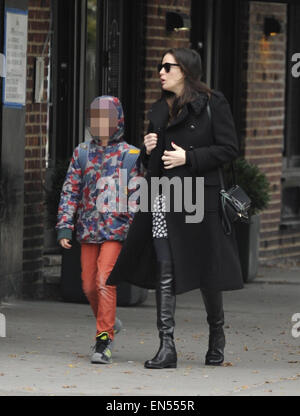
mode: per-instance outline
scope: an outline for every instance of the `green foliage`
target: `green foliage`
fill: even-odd
[[[57,222],[57,217],[58,207],[60,199],[61,190],[65,179],[70,160],[63,160],[57,162],[52,177],[52,185],[50,189],[46,191],[46,200],[48,215],[48,223],[50,227],[54,227]]]
[[[92,50],[96,47],[97,21],[97,0],[88,0],[87,15],[87,34],[88,40],[87,45],[88,43],[88,48],[91,48]]]
[[[236,176],[236,182],[246,193],[250,197],[251,201],[251,207],[248,214],[252,215],[256,214],[263,210],[267,207],[270,200],[270,185],[268,180],[265,174],[255,165],[248,162],[242,158],[238,158],[234,163],[235,172]],[[231,177],[230,170],[230,166],[227,166],[225,170],[225,179],[226,177],[229,184],[228,178]]]

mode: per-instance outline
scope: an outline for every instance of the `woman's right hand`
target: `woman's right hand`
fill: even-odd
[[[71,243],[70,245],[70,240],[65,238],[63,238],[59,240],[59,244],[62,245],[60,246],[66,249],[71,249],[72,247]]]
[[[150,155],[151,151],[156,147],[157,143],[158,137],[156,133],[148,133],[144,138],[144,144],[146,148],[146,151],[147,155]]]

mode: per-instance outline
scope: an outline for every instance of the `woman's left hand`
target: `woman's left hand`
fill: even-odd
[[[164,151],[164,156],[163,154],[162,159],[164,163],[164,168],[167,169],[171,169],[178,166],[184,165],[186,162],[186,151],[182,148],[178,146],[173,142],[171,143],[172,147],[176,150],[172,151]]]

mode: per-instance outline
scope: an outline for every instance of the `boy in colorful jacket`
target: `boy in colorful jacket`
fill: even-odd
[[[94,99],[90,108],[90,132],[93,139],[88,143],[82,143],[75,149],[69,166],[62,190],[58,211],[58,221],[56,226],[58,243],[65,249],[70,249],[76,214],[76,238],[81,244],[82,287],[96,318],[96,342],[91,359],[91,363],[112,363],[111,345],[114,338],[114,329],[116,313],[116,286],[106,286],[106,281],[116,261],[134,215],[133,211],[117,212],[105,204],[105,193],[108,188],[119,191],[118,185],[120,176],[120,172],[129,153],[135,153],[132,169],[128,172],[129,176],[128,182],[132,184],[137,177],[142,175],[139,166],[139,160],[135,162],[140,151],[123,140],[124,128],[124,116],[122,106],[118,98],[109,96],[102,96]],[[115,182],[117,187],[101,186],[101,181],[106,180]]]

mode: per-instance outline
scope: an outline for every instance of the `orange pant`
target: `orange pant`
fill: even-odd
[[[94,314],[96,318],[97,336],[102,332],[107,332],[110,338],[114,339],[114,328],[116,312],[116,286],[107,286],[106,281],[115,264],[123,244],[117,241],[107,241],[101,244],[82,244],[81,247],[82,288],[92,308]]]

